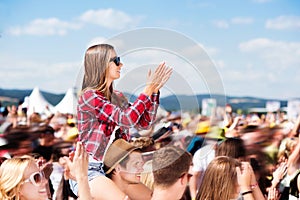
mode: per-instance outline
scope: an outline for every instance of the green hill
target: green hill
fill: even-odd
[[[268,99],[259,98],[251,97],[240,97],[217,95],[204,94],[200,94],[195,96],[189,95],[172,95],[165,97],[161,98],[160,103],[163,108],[167,110],[174,111],[183,110],[199,112],[201,109],[202,104],[202,100],[206,98],[212,98],[216,99],[218,106],[223,106],[226,104],[230,104],[234,110],[241,109],[245,111],[251,108],[265,108],[266,102],[269,101],[280,101],[282,107],[286,107],[288,102],[284,100]],[[15,104],[24,100],[24,97],[29,96],[33,90],[4,89],[0,89],[0,100],[2,105]],[[48,102],[55,106],[58,104],[65,94],[55,94],[43,91],[41,91],[42,94]],[[133,102],[137,97],[131,94],[125,93],[128,98],[130,102]]]
[[[3,101],[1,101],[3,105],[16,104],[16,103],[24,101],[24,99],[25,97],[30,95],[32,91],[33,90],[27,90],[9,89],[1,89],[0,87],[0,97],[5,100]],[[57,105],[64,96],[66,94],[55,94],[43,91],[41,91],[42,94],[48,102],[55,106],[56,105]],[[10,101],[8,100],[11,99]]]

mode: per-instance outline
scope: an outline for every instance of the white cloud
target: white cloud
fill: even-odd
[[[115,30],[120,30],[132,25],[133,24],[137,23],[139,20],[139,18],[134,18],[125,13],[124,12],[112,9],[103,9],[99,10],[90,10],[83,13],[79,18],[81,22],[99,25],[104,27],[107,28]]]
[[[280,16],[274,19],[270,19],[266,21],[265,27],[268,29],[285,30],[300,30],[300,17],[298,16]]]
[[[222,60],[213,60],[216,65],[217,68],[220,69],[224,69],[226,66],[225,62]]]
[[[242,52],[248,52],[253,53],[258,55],[258,57],[262,58],[269,68],[270,67],[275,68],[279,70],[279,69],[283,69],[295,67],[300,65],[300,43],[294,42],[292,42],[276,41],[264,38],[257,38],[259,39],[254,39],[240,44],[239,47]]]
[[[253,19],[249,17],[245,18],[247,17],[234,17],[236,18],[232,18],[231,21],[232,24],[251,24],[253,23]]]
[[[225,29],[229,28],[229,23],[225,20],[215,20],[214,22],[213,20],[213,25],[217,27],[218,28]]]
[[[21,35],[37,35],[41,36],[50,35],[66,35],[69,30],[75,30],[80,28],[82,26],[79,24],[66,22],[60,20],[56,18],[49,18],[47,19],[36,19],[32,21],[27,25],[23,26],[18,26],[10,28],[8,31],[10,34],[18,36]]]
[[[229,28],[230,25],[240,25],[251,24],[253,23],[253,19],[249,17],[235,17],[228,21],[228,20],[221,19],[219,20],[215,20],[212,22],[214,26],[221,29],[225,29]]]
[[[100,10],[90,10],[83,13],[77,20],[73,21],[64,21],[54,17],[46,19],[36,19],[30,22],[26,25],[20,26],[14,26],[8,29],[8,33],[18,36],[23,35],[47,36],[54,35],[58,35],[63,36],[67,34],[71,30],[77,30],[81,28],[86,24],[92,24],[101,26],[110,29],[119,30],[133,26],[139,23],[142,17],[138,16],[133,17],[121,11],[116,10],[112,9],[104,9]]]
[[[88,49],[91,46],[98,44],[106,43],[112,45],[115,49],[117,51],[121,48],[125,48],[124,40],[123,42],[122,40],[113,38],[114,39],[110,39],[100,36],[97,37],[92,39],[90,39],[92,40],[88,42],[87,47]]]
[[[218,54],[219,53],[219,49],[214,47],[204,47],[203,45],[203,47],[206,51],[210,57]]]
[[[99,37],[94,38],[87,44],[87,48],[88,48],[94,45],[103,43],[108,40],[107,39],[107,38],[99,36]]]
[[[200,43],[199,43],[196,45],[190,46],[184,49],[182,49],[182,55],[190,56],[194,56],[198,57],[200,52],[201,55],[202,53],[206,54],[210,57],[218,54],[219,53],[219,49],[214,47],[209,47],[204,45]]]
[[[299,80],[300,74],[300,69],[298,69],[294,72],[294,76],[293,81],[298,85],[300,85],[300,78]]]
[[[227,68],[229,69],[225,69],[227,70],[222,71],[222,77],[226,78],[227,82],[229,80],[234,83],[241,82],[254,81],[258,81],[264,77],[265,75],[259,72],[261,71],[257,70],[249,69],[244,70],[239,69],[237,70]],[[245,76],[246,75],[248,76]],[[245,78],[246,77],[248,78]]]
[[[29,89],[38,86],[47,90],[56,90],[56,92],[65,92],[68,88],[73,87],[81,65],[82,61],[74,62],[67,62],[55,63],[32,61],[28,60],[24,61],[16,60],[12,60],[6,59],[0,59],[0,66],[7,66],[3,69],[8,73],[1,73],[0,76],[2,87],[6,88],[10,88]],[[26,84],[23,83],[26,82]]]

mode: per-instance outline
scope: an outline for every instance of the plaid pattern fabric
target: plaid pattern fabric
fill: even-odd
[[[139,129],[146,129],[150,128],[155,119],[156,114],[159,103],[159,94],[153,94],[150,98],[144,94],[140,94],[136,101],[124,108],[120,108],[119,106],[112,104],[109,100],[105,98],[101,92],[94,90],[86,90],[80,97],[78,103],[77,112],[79,136],[79,140],[83,142],[87,151],[97,160],[102,160],[102,158],[111,135],[113,132],[115,127],[119,125],[122,136],[125,140],[129,140],[129,128],[135,127]],[[118,95],[122,95],[121,93],[117,93]]]

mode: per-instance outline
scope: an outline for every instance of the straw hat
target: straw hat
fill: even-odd
[[[109,170],[108,170],[104,173],[108,174],[124,159],[133,151],[139,148],[135,146],[134,146],[123,139],[119,139],[115,141],[114,141],[108,148],[104,157],[104,161],[103,161],[105,166],[109,167]]]

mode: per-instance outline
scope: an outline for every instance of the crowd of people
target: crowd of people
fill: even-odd
[[[231,123],[221,127],[225,120],[218,123],[198,114],[193,116],[187,116],[185,112],[180,116],[171,114],[158,117],[150,131],[137,133],[136,129],[130,131],[131,136],[129,142],[121,138],[115,140],[106,151],[103,161],[103,171],[107,179],[101,176],[97,192],[100,197],[93,198],[88,177],[89,156],[82,143],[78,141],[78,132],[76,124],[71,124],[77,121],[74,116],[57,114],[46,120],[38,120],[30,125],[20,125],[13,127],[9,119],[1,124],[1,128],[6,127],[1,134],[1,160],[4,164],[0,168],[1,199],[7,199],[11,197],[25,199],[26,191],[30,191],[27,195],[37,195],[38,199],[77,199],[86,196],[90,199],[161,199],[190,199],[270,199],[279,200],[299,198],[300,144],[299,140],[300,116],[295,122],[284,118],[277,122],[264,120],[262,116],[253,121],[253,114],[235,116]],[[72,180],[78,184],[78,193],[74,193],[68,180]],[[186,155],[186,160],[176,164],[176,155]],[[165,152],[157,163],[153,157],[161,151]],[[182,152],[175,155],[168,152],[172,150]],[[25,187],[25,182],[32,187]],[[114,187],[119,190],[114,191]]]
[[[299,139],[300,125],[300,115],[295,119],[288,119],[286,113],[273,112],[258,115],[253,113],[235,113],[228,104],[221,116],[204,116],[198,113],[180,112],[168,112],[162,115],[158,113],[160,90],[172,75],[172,69],[163,62],[152,72],[148,72],[146,86],[135,102],[129,103],[123,94],[113,89],[113,81],[119,78],[123,64],[111,45],[103,44],[89,47],[85,54],[85,73],[77,109],[77,115],[56,113],[44,115],[37,113],[27,116],[25,111],[12,106],[7,114],[2,116],[0,131],[0,199],[7,200],[42,200],[49,199],[66,200],[77,199],[88,200],[93,199],[148,200],[175,200],[228,200],[232,199],[259,200],[290,200],[299,199],[300,181],[300,143]]]

